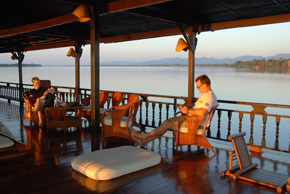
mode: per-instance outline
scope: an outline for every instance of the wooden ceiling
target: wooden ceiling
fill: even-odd
[[[239,27],[285,22],[290,22],[290,0],[181,0],[100,0],[100,37],[101,43],[108,43],[172,35],[181,34],[178,23],[182,24],[186,28],[192,25],[199,32],[216,30]],[[89,7],[95,3],[96,0],[2,0],[0,8],[0,53],[4,53],[16,51],[28,51],[69,46],[73,46],[78,42],[85,44],[90,44],[90,22],[80,23],[77,18],[72,13],[80,4],[84,4]]]

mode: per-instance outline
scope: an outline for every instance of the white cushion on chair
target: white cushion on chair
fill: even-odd
[[[109,110],[110,109],[100,108],[99,110],[100,114],[104,114],[105,112]]]
[[[108,125],[111,126],[112,124],[112,119],[110,115],[109,115],[104,118],[104,122],[102,122],[106,125]],[[126,127],[127,120],[128,118],[127,116],[123,116],[120,121],[120,127]],[[128,126],[131,126],[132,124],[132,118],[129,118]]]
[[[83,111],[86,111],[90,112],[91,111],[91,107],[89,106],[83,106]],[[99,108],[101,109],[99,109],[100,113],[101,114],[102,114],[110,109]]]
[[[83,111],[86,111],[90,112],[91,111],[91,107],[89,106],[83,106]]]
[[[179,131],[185,133],[189,132],[188,131],[188,128],[186,127],[183,127],[179,128]],[[203,129],[197,129],[197,135],[202,135],[203,131]]]
[[[131,146],[122,146],[120,147],[101,150],[96,151],[76,157],[71,161],[71,165],[73,169],[81,173],[90,178],[98,180],[107,180],[111,179],[127,174],[147,168],[160,163],[161,159],[160,155],[154,152],[148,151],[144,149],[138,148]]]

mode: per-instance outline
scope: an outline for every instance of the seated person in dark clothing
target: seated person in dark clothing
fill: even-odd
[[[29,99],[34,100],[35,100],[34,106],[33,111],[34,109],[34,114],[32,115],[31,116],[32,119],[36,119],[38,116],[38,123],[39,127],[41,127],[43,126],[43,122],[42,109],[44,104],[45,104],[47,97],[48,94],[54,92],[54,89],[48,88],[40,87],[40,81],[38,77],[34,77],[33,76],[32,81],[34,88],[29,91]],[[26,109],[27,107],[27,103],[29,103],[30,102],[26,102]],[[25,101],[27,101],[26,99]]]

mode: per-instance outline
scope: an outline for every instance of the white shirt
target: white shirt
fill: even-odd
[[[213,107],[217,105],[217,98],[213,91],[209,91],[209,92],[202,94],[195,103],[194,107],[193,108],[193,109],[197,109],[204,108],[208,110],[208,113],[209,113],[212,108]],[[207,113],[204,117],[203,121],[202,121],[201,125],[204,126],[206,121],[207,115],[208,115]]]

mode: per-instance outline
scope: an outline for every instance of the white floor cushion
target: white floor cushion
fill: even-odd
[[[96,151],[76,157],[71,161],[71,165],[73,169],[93,179],[100,180],[108,180],[127,174],[147,168],[156,165],[160,163],[161,159],[160,155],[154,152],[143,149],[130,146],[122,146],[120,147],[100,150]]]
[[[13,146],[14,144],[14,142],[8,138],[1,136],[0,137],[0,149],[4,148],[8,148]]]
[[[8,138],[0,135],[0,148],[8,148],[14,145],[14,142]],[[13,135],[12,134],[7,127],[0,122],[0,133],[1,133],[10,137],[13,138]]]

